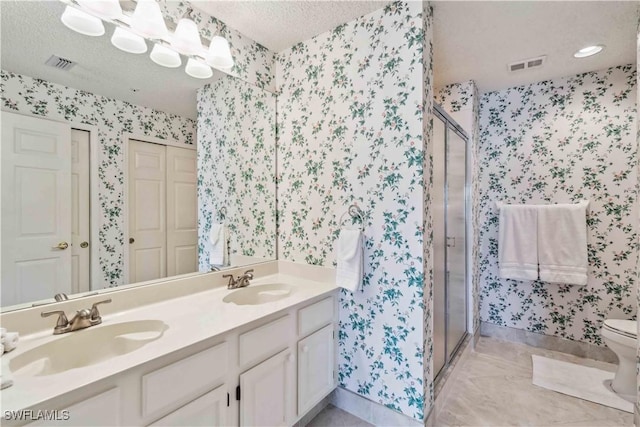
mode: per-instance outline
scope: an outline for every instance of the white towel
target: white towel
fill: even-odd
[[[537,231],[537,213],[536,206],[526,205],[510,205],[498,203],[500,211],[499,218],[499,242],[498,247],[499,273],[501,278],[521,280],[536,280],[538,276]]]
[[[336,256],[337,262],[336,281],[337,285],[353,292],[361,288],[363,279],[364,265],[364,240],[362,232],[357,229],[351,229],[341,228],[337,244]]]
[[[5,352],[9,352],[15,349],[17,346],[19,338],[19,334],[15,332],[7,332],[3,338],[2,336],[0,343],[4,346],[4,350]]]
[[[209,258],[209,264],[217,266],[225,266],[227,259],[227,234],[225,224],[212,224],[210,229],[209,238],[210,244],[211,246]]]
[[[588,200],[577,204],[563,204],[540,206],[538,213],[538,256],[540,267],[540,279],[544,281],[577,285],[587,285],[587,243],[586,210],[588,206]]]

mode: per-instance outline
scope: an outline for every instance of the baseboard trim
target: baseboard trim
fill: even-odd
[[[339,408],[376,426],[403,426],[414,427],[423,426],[423,423],[419,421],[370,400],[360,395],[338,386],[331,394],[331,404]]]
[[[490,337],[501,339],[508,341],[523,343],[532,346],[570,354],[580,357],[617,364],[617,358],[614,352],[607,348],[584,342],[570,340],[559,337],[541,334],[519,329],[498,325],[482,321],[480,327],[480,335]]]

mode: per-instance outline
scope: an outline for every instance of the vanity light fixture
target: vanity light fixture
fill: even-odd
[[[167,68],[175,68],[182,65],[180,54],[185,55],[188,60],[184,71],[191,77],[202,79],[210,78],[213,74],[211,67],[228,72],[233,68],[234,62],[228,41],[220,36],[213,37],[209,47],[203,46],[197,24],[191,18],[192,9],[188,9],[184,16],[179,21],[175,32],[171,33],[167,29],[162,12],[157,0],[137,0],[133,12],[121,10],[120,0],[59,0],[67,6],[60,20],[69,28],[84,35],[102,36],[105,32],[103,21],[116,26],[110,41],[115,47],[129,53],[138,54],[147,52],[147,40],[154,42],[150,58],[156,63]]]
[[[605,46],[603,45],[591,45],[593,46],[588,46],[581,49],[576,52],[572,55],[576,58],[583,58],[587,57],[592,56],[599,53],[603,50]]]
[[[186,55],[198,55],[202,50],[202,48],[199,31],[196,23],[189,18],[181,18],[179,21],[172,38],[171,45],[180,52]]]
[[[234,64],[228,41],[224,38],[219,36],[214,36],[211,41],[208,52],[207,61],[208,64],[216,68],[225,69],[230,69]]]
[[[111,43],[117,48],[129,53],[140,54],[147,52],[147,45],[145,39],[120,27],[116,27],[111,39]]]
[[[192,77],[202,79],[206,79],[212,77],[213,73],[212,69],[207,65],[193,58],[189,58],[186,65],[185,72]]]
[[[154,0],[138,0],[137,4],[131,19],[131,27],[143,36],[152,39],[164,39],[168,37],[168,33],[159,4]]]
[[[176,52],[160,44],[155,44],[150,55],[151,60],[157,64],[169,68],[178,68],[181,64],[181,60],[180,55]]]
[[[100,19],[75,8],[67,6],[61,17],[62,23],[67,27],[72,30],[87,36],[102,36],[105,32],[104,25]]]

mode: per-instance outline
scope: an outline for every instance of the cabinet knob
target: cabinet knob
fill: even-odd
[[[61,250],[66,250],[69,246],[70,245],[66,242],[61,242],[51,248]]]
[[[132,237],[129,238],[129,243],[132,244],[135,242],[135,239]]]
[[[309,351],[309,347],[306,345],[305,344],[302,348],[302,352],[305,353],[307,353]]]

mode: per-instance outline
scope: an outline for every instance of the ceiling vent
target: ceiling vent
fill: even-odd
[[[76,65],[76,63],[70,60],[54,55],[52,55],[45,63],[45,64],[64,71],[68,71]]]
[[[512,72],[529,69],[534,68],[538,68],[542,66],[546,60],[546,56],[538,56],[540,57],[531,58],[522,60],[508,64],[508,68],[510,72]]]

